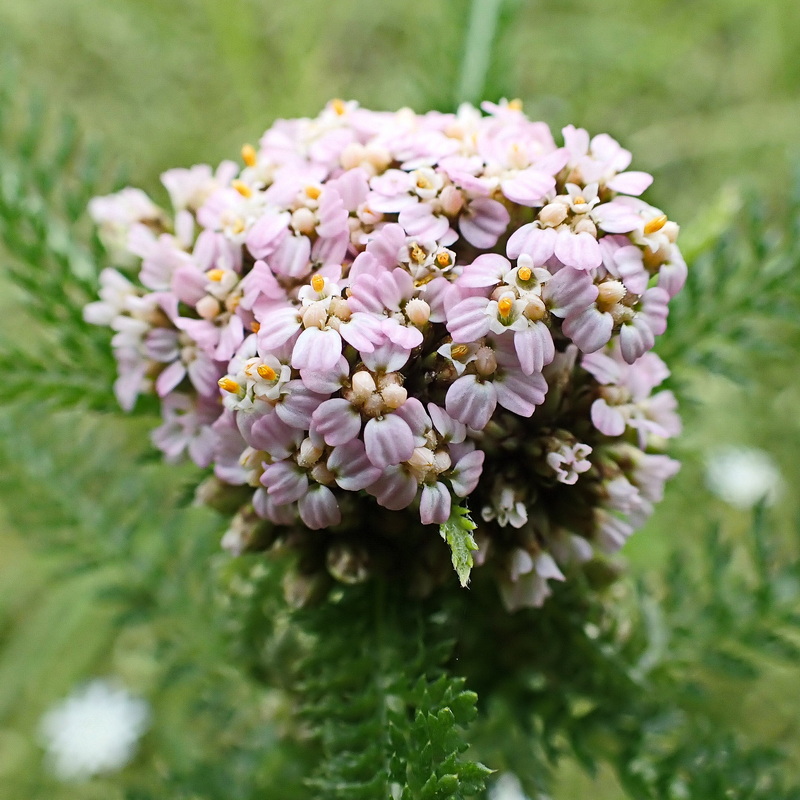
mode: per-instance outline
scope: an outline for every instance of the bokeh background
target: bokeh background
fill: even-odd
[[[223,523],[209,512],[179,504],[194,472],[160,466],[147,448],[147,432],[153,420],[73,412],[44,412],[31,402],[2,410],[0,420],[0,794],[16,800],[123,798],[129,777],[182,769],[213,785],[213,768],[201,768],[210,753],[240,759],[242,771],[256,763],[237,746],[246,739],[254,753],[270,747],[275,713],[259,688],[236,670],[216,621],[222,604],[212,578]],[[353,98],[372,108],[456,108],[469,8],[468,0],[296,0],[290,3],[274,0],[4,0],[0,5],[0,60],[22,105],[36,95],[54,119],[67,112],[103,151],[110,169],[124,168],[130,181],[163,200],[157,177],[165,168],[233,157],[277,117],[314,115],[330,97]],[[555,130],[568,123],[611,133],[634,153],[634,167],[656,175],[648,198],[680,223],[689,254],[735,220],[749,194],[757,193],[778,213],[790,194],[800,148],[800,4],[792,0],[693,0],[521,2],[507,2],[484,91],[486,98],[520,97],[529,115],[548,121]],[[673,550],[690,548],[711,520],[721,520],[727,536],[735,537],[747,527],[749,514],[716,497],[704,484],[705,463],[720,446],[745,445],[766,451],[782,473],[783,491],[771,511],[788,553],[796,530],[800,401],[796,334],[777,324],[765,334],[775,344],[756,357],[744,348],[736,363],[737,380],[690,365],[693,342],[681,340],[687,365],[674,365],[687,425],[677,454],[686,463],[652,521],[625,549],[633,574],[648,577],[666,568]],[[152,724],[135,759],[125,771],[78,784],[59,782],[46,767],[37,729],[43,714],[84,680],[111,675],[152,705]],[[788,743],[800,759],[800,671],[764,658],[764,678],[751,683],[721,682],[713,699],[721,719],[760,741]],[[621,796],[610,773],[591,779],[566,761],[559,769],[556,798]],[[15,293],[0,291],[2,326],[34,341],[37,334],[15,306]],[[760,291],[757,272],[748,277],[752,293]]]

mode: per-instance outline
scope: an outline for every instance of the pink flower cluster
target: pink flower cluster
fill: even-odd
[[[126,411],[144,391],[159,397],[164,420],[152,439],[170,461],[186,455],[215,474],[216,486],[251,487],[226,544],[236,551],[249,545],[247,529],[270,527],[270,538],[329,550],[326,564],[338,578],[357,562],[359,576],[372,568],[373,515],[409,509],[423,526],[444,524],[467,499],[478,516],[476,563],[493,563],[508,606],[539,605],[568,565],[617,548],[648,515],[677,463],[656,451],[681,428],[671,392],[652,393],[669,372],[651,348],[666,326],[668,303],[684,282],[687,269],[676,244],[678,225],[638,197],[653,180],[645,173],[627,170],[632,156],[610,137],[567,126],[559,147],[546,124],[528,120],[517,101],[461,107],[456,114],[370,111],[336,99],[315,119],[278,120],[255,147],[243,147],[242,162],[170,170],[161,177],[174,209],[171,217],[136,188],[93,200],[89,209],[117,266],[138,270],[134,278],[110,267],[101,273],[100,300],[85,307],[86,321],[111,327],[120,372],[114,391]],[[407,522],[419,550],[447,550],[434,531]]]

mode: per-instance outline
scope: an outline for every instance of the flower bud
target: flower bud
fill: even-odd
[[[297,233],[310,234],[313,232],[316,225],[316,216],[312,210],[306,207],[302,207],[293,212],[291,219],[291,226]]]
[[[324,301],[316,301],[307,307],[303,315],[303,324],[305,328],[318,327],[322,327],[328,319],[328,310]]]
[[[332,315],[343,321],[348,321],[352,315],[349,305],[345,299],[340,297],[332,297],[330,303],[328,311]]]
[[[478,374],[485,377],[494,373],[497,368],[497,361],[493,350],[488,347],[484,346],[479,348],[476,354],[475,364]]]
[[[218,300],[210,295],[206,295],[199,300],[196,305],[196,311],[201,318],[208,320],[212,320],[218,316],[221,310],[221,306]]]
[[[449,216],[455,216],[460,212],[464,205],[464,198],[462,192],[452,185],[448,185],[442,191],[439,197],[443,212]]]
[[[414,325],[421,326],[425,325],[429,321],[431,310],[429,304],[423,300],[417,298],[413,298],[406,304],[405,312],[408,318]]]
[[[398,408],[404,404],[408,396],[407,390],[403,386],[396,384],[391,384],[382,389],[381,394],[387,407],[393,410]]]
[[[534,295],[530,297],[524,312],[524,316],[528,319],[535,322],[544,319],[547,314],[547,309],[543,300],[539,297]]]
[[[627,292],[624,286],[620,281],[614,280],[602,282],[598,287],[597,307],[602,311],[607,311],[622,300],[625,296]]]
[[[434,469],[437,473],[441,473],[449,469],[452,465],[452,461],[449,453],[445,450],[438,450],[434,456]]]
[[[302,441],[296,460],[299,466],[306,468],[310,467],[317,463],[322,455],[323,450],[314,444],[308,436]]]
[[[352,142],[343,149],[340,158],[340,162],[343,168],[347,170],[360,166],[365,159],[366,155],[366,148],[358,142]]]
[[[567,215],[568,207],[562,203],[555,202],[545,205],[540,211],[538,217],[541,224],[548,226],[555,227],[563,222]]]
[[[574,227],[574,233],[588,233],[594,237],[597,237],[597,229],[593,221],[587,217],[583,217]]]
[[[335,482],[335,477],[331,471],[327,467],[323,462],[318,462],[312,469],[310,473],[311,477],[318,483],[324,485],[329,485]]]
[[[354,374],[351,380],[351,386],[354,396],[354,400],[358,403],[364,403],[377,389],[373,376],[368,372],[362,370]]]
[[[434,468],[435,462],[434,452],[430,449],[425,447],[416,447],[413,452],[411,458],[406,462],[408,466],[418,480],[424,480],[428,473]]]

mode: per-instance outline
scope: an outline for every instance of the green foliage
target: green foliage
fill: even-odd
[[[5,376],[0,386],[0,402],[23,399],[48,406],[72,407],[77,404],[106,409],[114,405],[111,389],[115,371],[108,333],[83,323],[82,307],[97,296],[97,264],[103,264],[102,249],[86,219],[86,204],[104,183],[97,149],[81,145],[74,120],[66,118],[53,136],[43,98],[34,95],[25,114],[20,111],[12,96],[12,74],[1,74],[0,79],[0,272],[18,288],[0,337],[0,372]]]
[[[427,617],[420,605],[397,594],[386,597],[386,586],[369,586],[342,590],[332,602],[297,615],[295,620],[310,636],[309,653],[300,666],[298,689],[303,705],[303,715],[322,747],[323,759],[308,784],[318,800],[394,797],[404,800],[441,800],[473,797],[483,789],[484,779],[491,771],[475,761],[462,761],[461,754],[468,748],[462,731],[476,716],[477,695],[465,689],[464,681],[441,668],[452,645],[449,630],[443,630],[441,619]]]
[[[472,552],[479,549],[471,533],[477,526],[469,516],[468,508],[453,506],[448,520],[440,526],[440,534],[447,543],[451,550],[453,566],[457,574],[462,587],[466,587],[473,564]]]
[[[717,236],[690,242],[690,271],[684,290],[670,303],[669,327],[656,349],[668,363],[684,371],[688,369],[716,372],[740,381],[748,379],[748,356],[752,359],[768,355],[786,359],[794,354],[791,334],[797,334],[800,317],[800,176],[799,172],[791,195],[778,203],[752,197],[740,208],[723,203],[703,220],[706,231],[722,227]]]

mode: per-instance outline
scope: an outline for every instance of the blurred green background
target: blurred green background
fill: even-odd
[[[122,798],[125,775],[179,768],[190,774],[210,751],[223,755],[246,739],[254,753],[270,745],[264,696],[228,663],[215,618],[219,605],[213,577],[221,521],[202,509],[177,507],[192,470],[174,470],[147,459],[149,419],[118,419],[75,413],[44,414],[33,405],[3,410],[0,424],[0,786],[8,798]],[[0,6],[0,58],[12,71],[19,98],[38,92],[55,117],[68,111],[115,165],[125,165],[130,182],[163,199],[157,176],[167,167],[232,158],[278,116],[314,115],[330,97],[353,98],[372,108],[454,109],[469,7],[467,0],[294,0],[173,0],[5,0]],[[634,167],[656,175],[648,197],[681,223],[688,250],[696,249],[738,211],[741,196],[756,189],[778,208],[790,191],[800,132],[800,5],[794,0],[664,0],[567,1],[507,3],[485,89],[486,98],[521,97],[530,116],[548,121],[555,131],[568,122],[613,135],[634,152]],[[800,408],[797,362],[776,352],[742,356],[738,368],[750,381],[739,383],[700,370],[675,368],[685,401],[686,432],[677,449],[685,465],[651,523],[626,548],[635,574],[650,574],[665,566],[672,549],[687,547],[711,518],[722,518],[732,536],[746,525],[747,514],[727,507],[703,487],[703,459],[720,444],[745,444],[768,450],[783,472],[786,490],[773,514],[787,522],[796,517]],[[77,786],[58,784],[43,768],[36,732],[40,715],[82,679],[114,674],[153,703],[155,722],[136,761],[124,773]],[[767,665],[767,677],[754,685],[722,684],[716,701],[721,717],[764,741],[785,740],[800,754],[798,672]],[[613,779],[603,775],[593,783],[568,762],[561,769],[556,797],[619,798]],[[4,323],[27,336],[10,290],[0,296]],[[219,718],[228,714],[230,725],[220,732]]]

